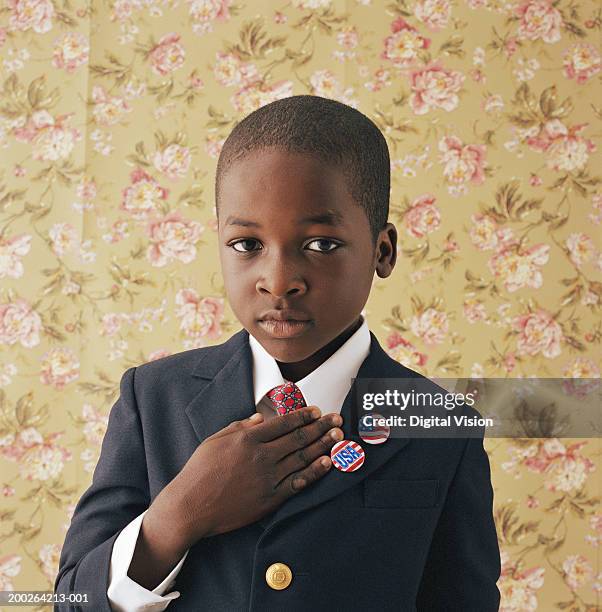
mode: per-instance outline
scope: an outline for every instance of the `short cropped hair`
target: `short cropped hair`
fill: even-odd
[[[384,136],[377,126],[366,116],[354,108],[334,100],[312,95],[298,95],[274,101],[254,111],[239,122],[233,129],[224,143],[217,164],[215,179],[216,210],[219,217],[219,183],[232,165],[253,151],[274,147],[288,152],[313,155],[341,170],[345,176],[350,194],[357,204],[363,208],[368,218],[374,246],[388,219],[390,184],[390,160],[388,147]]]

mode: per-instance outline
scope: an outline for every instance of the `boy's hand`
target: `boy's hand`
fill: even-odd
[[[336,427],[343,423],[339,414],[328,414],[321,417],[318,407],[309,406],[266,421],[258,412],[248,419],[233,422],[201,443],[179,473],[156,498],[148,512],[154,511],[174,525],[180,548],[184,551],[201,538],[233,530],[256,521],[277,508],[288,498],[325,475],[331,467],[330,450],[335,443],[343,439],[343,432]]]

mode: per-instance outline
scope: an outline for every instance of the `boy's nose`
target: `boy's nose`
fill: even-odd
[[[307,289],[306,283],[297,272],[289,267],[281,265],[277,265],[270,271],[265,274],[257,281],[256,288],[259,293],[263,293],[267,292],[274,296],[279,298],[289,295],[295,295],[304,293]]]

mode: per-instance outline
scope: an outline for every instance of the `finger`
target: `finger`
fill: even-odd
[[[330,470],[332,463],[329,457],[323,456],[313,461],[310,465],[303,469],[293,473],[281,480],[276,487],[277,493],[285,499],[303,490],[324,476]]]
[[[325,415],[316,421],[298,428],[266,444],[274,451],[274,456],[279,460],[296,451],[305,448],[317,440],[327,432],[334,427],[339,427],[342,423],[342,416],[333,413]]]
[[[264,417],[261,413],[257,412],[245,419],[233,421],[229,425],[215,433],[207,439],[212,439],[221,437],[242,429],[247,429],[257,425],[262,422]]]
[[[269,419],[258,425],[253,431],[253,437],[260,442],[268,442],[282,436],[299,427],[310,423],[321,416],[321,411],[315,406],[307,406],[276,418]]]
[[[330,456],[331,449],[336,443],[344,438],[343,430],[337,428],[331,429],[312,444],[304,448],[299,449],[288,455],[276,464],[276,475],[280,480],[295,472],[302,470],[319,457],[323,455]]]

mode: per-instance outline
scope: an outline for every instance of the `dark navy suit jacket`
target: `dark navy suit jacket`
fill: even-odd
[[[276,511],[257,522],[234,531],[202,539],[191,548],[172,590],[180,590],[181,596],[169,603],[168,612],[191,611],[225,612],[420,611],[494,612],[499,609],[500,594],[496,585],[500,572],[500,557],[492,511],[493,495],[488,458],[480,438],[411,439],[393,438],[379,445],[362,444],[366,454],[364,466],[355,472],[344,473],[332,468],[323,478],[287,500]],[[252,373],[252,355],[246,330],[242,329],[223,344],[190,350],[128,369],[120,381],[120,396],[111,411],[92,483],[77,503],[61,554],[54,592],[87,594],[89,603],[84,611],[110,612],[107,595],[109,567],[113,543],[123,528],[150,505],[156,496],[178,473],[202,441],[235,420],[246,418],[255,412]],[[371,332],[370,352],[358,371],[357,378],[425,378],[390,358]],[[266,568],[276,562],[286,563],[294,573],[291,585],[283,590],[272,590],[265,581]],[[352,429],[350,390],[342,407],[344,438],[362,442]],[[60,605],[54,610],[79,610],[79,607]]]

